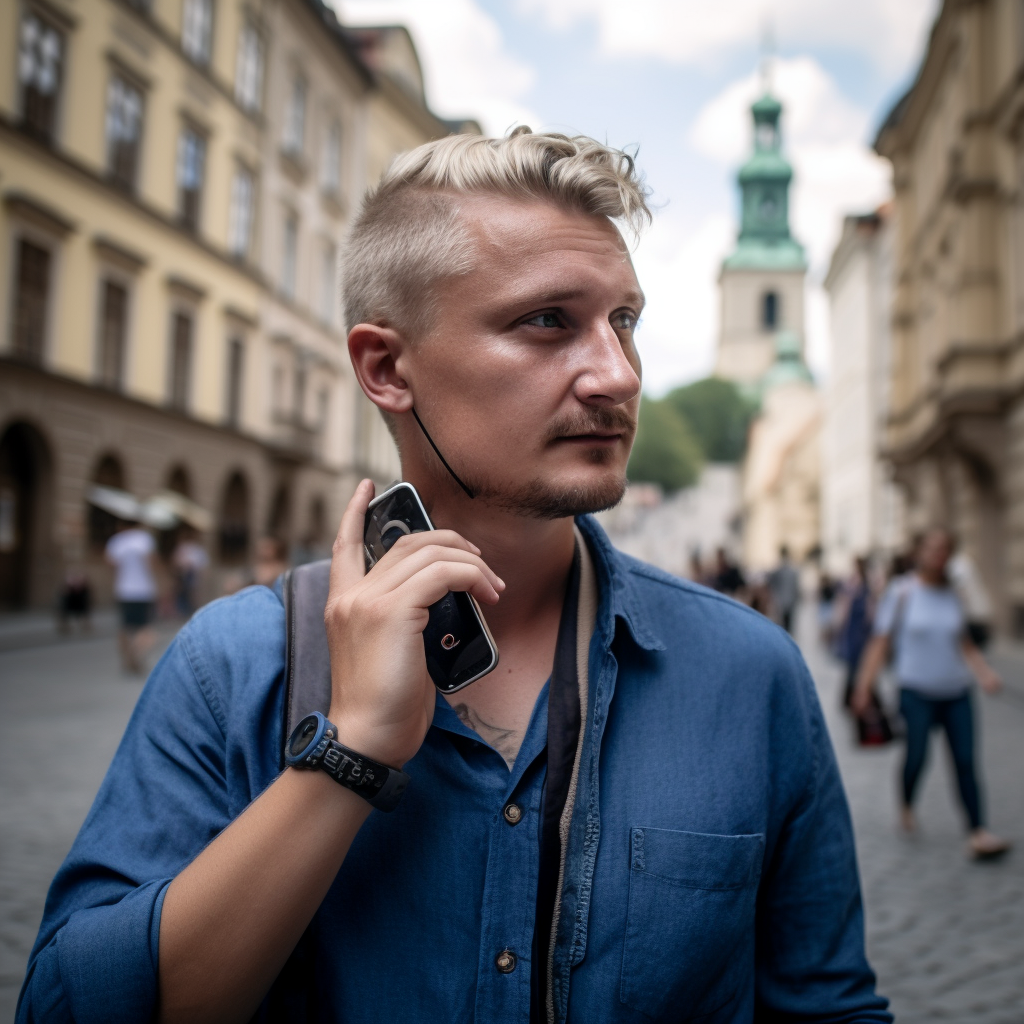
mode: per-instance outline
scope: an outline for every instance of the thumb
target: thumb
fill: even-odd
[[[364,479],[358,485],[346,508],[333,546],[330,579],[330,592],[332,596],[343,592],[360,580],[365,573],[364,547],[363,542],[365,515],[375,489],[372,480]]]

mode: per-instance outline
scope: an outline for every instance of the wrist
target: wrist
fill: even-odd
[[[392,768],[402,769],[405,763],[411,756],[401,749],[388,735],[388,730],[366,724],[343,714],[334,715],[333,707],[327,717],[337,728],[337,742],[359,754]]]

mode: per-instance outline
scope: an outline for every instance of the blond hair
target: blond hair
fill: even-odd
[[[534,132],[522,125],[501,139],[457,134],[418,147],[397,157],[375,188],[369,191],[355,220],[342,261],[343,294],[346,328],[366,322],[419,334],[429,328],[433,316],[432,289],[444,279],[469,272],[475,256],[471,236],[459,216],[458,196],[505,196],[514,201],[546,201],[564,209],[621,222],[637,234],[650,219],[649,192],[629,153],[600,144],[589,137]]]

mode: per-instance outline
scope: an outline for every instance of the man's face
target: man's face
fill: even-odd
[[[553,518],[606,508],[619,500],[625,487],[625,470],[636,427],[640,390],[640,363],[632,337],[644,300],[622,239],[607,219],[563,211],[550,204],[476,197],[459,203],[478,252],[472,272],[445,282],[436,289],[436,315],[428,335],[403,350],[396,369],[410,386],[417,411],[452,467],[481,500],[517,514]]]

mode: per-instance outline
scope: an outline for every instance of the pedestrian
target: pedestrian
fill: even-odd
[[[841,589],[832,576],[826,572],[822,572],[820,576],[817,591],[817,614],[819,637],[823,644],[830,649],[834,646],[837,611],[837,602],[840,596]]]
[[[716,551],[714,571],[711,575],[711,584],[713,589],[740,600],[746,587],[746,581],[738,565],[730,557],[724,547],[718,547]]]
[[[955,767],[960,798],[969,828],[969,851],[976,859],[1001,855],[1011,844],[986,830],[976,763],[972,686],[975,681],[986,693],[997,693],[1002,684],[966,631],[966,617],[946,571],[954,548],[951,535],[943,528],[932,528],[916,543],[913,572],[892,581],[884,594],[875,617],[873,638],[865,653],[850,707],[860,716],[869,706],[878,676],[892,650],[900,692],[900,708],[906,727],[906,747],[901,776],[900,824],[908,833],[917,827],[912,807],[925,761],[932,727],[943,727]]]
[[[92,590],[89,578],[80,567],[72,567],[67,570],[59,599],[58,616],[58,628],[63,633],[70,632],[75,621],[79,622],[84,631],[91,631]]]
[[[269,1020],[583,1022],[801,1020],[891,1024],[864,954],[862,909],[849,813],[813,683],[796,647],[747,608],[615,551],[592,514],[621,500],[640,404],[640,363],[633,335],[644,301],[618,222],[639,228],[648,206],[632,157],[594,141],[519,129],[501,140],[453,134],[398,158],[355,216],[342,276],[354,378],[383,413],[397,441],[403,478],[416,486],[437,530],[405,534],[367,572],[363,532],[373,481],[359,483],[341,521],[330,561],[304,567],[277,588],[253,587],[205,607],[182,629],[149,681],[95,804],[51,890],[20,1003],[18,1023],[110,1019],[200,1023]],[[501,657],[499,668],[446,697],[428,675],[429,609],[455,590],[479,601]],[[282,727],[292,702],[314,691],[322,702],[288,734]],[[445,633],[436,643],[449,652],[461,639]]]
[[[767,583],[771,598],[773,614],[788,634],[793,632],[794,618],[800,595],[798,571],[792,563],[788,546],[784,545],[779,548],[779,565],[769,573]]]
[[[864,651],[871,639],[874,613],[874,597],[870,583],[867,558],[856,557],[853,572],[839,591],[835,623],[835,652],[847,667],[842,700],[844,708],[850,708],[857,677],[857,671]]]
[[[119,646],[124,671],[133,674],[141,674],[144,669],[143,660],[155,640],[151,625],[157,593],[157,587],[153,563],[156,546],[152,535],[135,520],[122,520],[117,531],[108,541],[105,551],[106,560],[115,570],[114,595],[119,604],[120,615]]]
[[[256,548],[253,580],[254,584],[271,587],[281,574],[289,568],[288,553],[287,545],[281,538],[269,535],[259,538],[256,544]]]
[[[201,587],[204,575],[209,565],[209,556],[199,540],[197,531],[186,525],[181,527],[179,538],[172,555],[172,565],[175,577],[175,602],[178,615],[186,619],[190,617],[196,609],[198,601],[198,592]]]

